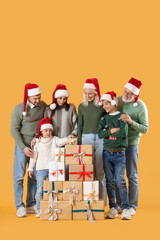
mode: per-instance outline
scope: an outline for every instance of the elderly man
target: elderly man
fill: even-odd
[[[25,211],[25,206],[22,200],[23,194],[23,181],[26,169],[26,165],[29,163],[29,158],[33,156],[33,152],[30,147],[30,143],[37,131],[38,125],[44,114],[44,110],[46,106],[45,102],[41,101],[41,91],[38,85],[29,83],[25,85],[24,99],[24,103],[19,103],[14,109],[12,114],[11,125],[11,133],[15,141],[15,146],[14,169],[14,189],[15,203],[17,211],[17,217],[25,217],[27,213],[35,213],[37,209],[36,204],[35,198],[36,186],[36,175],[34,174],[33,178],[28,178],[27,192],[26,207]]]
[[[137,172],[138,152],[138,146],[140,141],[141,135],[141,133],[146,133],[148,130],[148,113],[147,108],[143,101],[139,99],[139,94],[141,85],[142,85],[141,81],[131,78],[127,84],[125,86],[124,94],[118,98],[119,101],[118,108],[122,113],[121,118],[122,120],[127,122],[128,124],[128,147],[126,150],[126,169],[128,181],[129,189],[129,197],[130,211],[132,216],[136,214],[136,209],[138,205],[138,197],[139,193]],[[117,203],[120,204],[120,201],[119,194],[117,194]]]

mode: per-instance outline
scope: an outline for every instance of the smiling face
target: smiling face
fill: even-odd
[[[95,100],[96,92],[95,94],[94,90],[86,88],[84,89],[84,93],[86,101],[91,102]]]
[[[67,101],[67,97],[63,96],[57,98],[57,103],[59,106],[63,106]]]
[[[29,96],[28,98],[29,102],[30,102],[35,106],[37,106],[35,107],[39,106],[41,98],[41,94],[38,95],[33,96]]]
[[[112,113],[116,111],[117,111],[117,107],[116,106],[111,104],[112,103],[106,100],[103,100],[102,102],[104,110],[108,113]]]
[[[125,88],[122,99],[124,102],[130,102],[134,101],[134,100],[136,96],[134,93],[129,90],[130,89]]]
[[[52,135],[52,129],[48,128],[41,131],[41,133],[43,138],[50,138]]]

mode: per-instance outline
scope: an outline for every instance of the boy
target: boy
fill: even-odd
[[[127,136],[128,132],[128,126],[126,122],[124,122],[120,119],[121,113],[117,109],[118,101],[115,94],[112,90],[112,92],[108,92],[101,96],[101,100],[103,104],[103,107],[108,114],[101,118],[99,122],[98,129],[98,134],[99,138],[104,138],[103,161],[103,165],[106,179],[107,193],[108,194],[110,210],[107,214],[107,218],[114,218],[118,217],[117,205],[115,201],[115,182],[119,191],[122,202],[122,209],[123,211],[121,217],[122,220],[131,220],[131,215],[129,209],[128,196],[126,182],[124,177],[126,164],[125,163],[125,150],[127,146],[128,140]]]

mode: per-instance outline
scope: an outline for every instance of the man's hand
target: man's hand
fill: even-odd
[[[126,121],[130,126],[133,122],[131,118],[127,112],[125,113],[127,114],[122,114],[120,118],[122,119],[120,120]]]
[[[27,157],[28,157],[32,158],[33,156],[33,149],[32,151],[29,147],[25,147],[23,150],[23,151]]]
[[[33,171],[28,171],[29,176],[31,179],[33,175]]]
[[[31,148],[33,149],[34,146],[36,142],[36,138],[33,138],[31,142]]]
[[[120,130],[120,128],[114,128],[110,129],[111,134],[112,134]]]

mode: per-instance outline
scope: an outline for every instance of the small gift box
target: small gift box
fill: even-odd
[[[53,161],[49,162],[49,181],[64,181],[65,179],[65,173],[64,162],[60,162]]]
[[[95,201],[99,200],[99,181],[84,181],[83,184],[83,200],[90,200],[91,202],[97,200]]]
[[[74,206],[73,204],[73,211],[72,209],[73,215],[73,220],[81,220],[79,219],[85,220],[87,219],[92,222],[95,220],[103,220],[104,218],[104,200],[94,201],[96,202],[91,202],[88,200],[89,201],[84,201],[76,202]]]
[[[63,199],[63,184],[62,180],[61,182],[56,181],[58,182],[53,181],[45,180],[43,182],[43,200],[49,200],[49,194],[52,194],[53,199],[57,200],[56,199],[56,197],[58,201],[59,201]]]
[[[93,165],[86,165],[82,164],[84,165],[69,165],[69,180],[72,181],[89,181],[93,180]]]
[[[91,145],[66,145],[65,148],[65,163],[69,165],[87,164],[92,164],[93,154],[93,146]]]
[[[63,182],[63,200],[68,200],[69,202],[69,204],[73,205],[75,201],[79,201],[82,200],[82,181],[78,181],[74,182],[70,181],[67,181]]]
[[[43,220],[49,220],[53,221],[58,220],[72,220],[72,206],[67,202],[69,201],[58,201],[55,205],[52,201],[48,201],[42,200],[40,202],[40,219]]]
[[[55,151],[55,161],[60,162],[64,162],[64,156],[65,148],[56,148]]]
[[[72,138],[71,137],[70,141],[66,142],[66,145],[77,145],[78,143],[78,138],[76,137]]]

